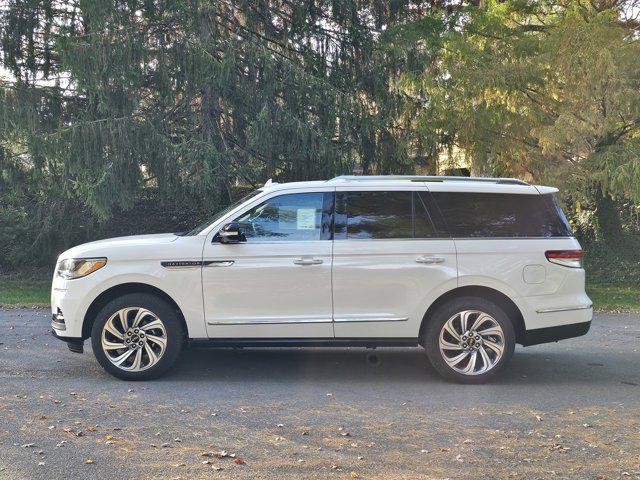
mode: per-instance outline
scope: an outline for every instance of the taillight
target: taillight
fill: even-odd
[[[546,258],[552,263],[568,267],[575,268],[582,268],[582,260],[585,253],[581,250],[552,250],[550,251],[546,251],[545,254]]]

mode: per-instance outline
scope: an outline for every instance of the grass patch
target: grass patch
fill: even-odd
[[[603,285],[587,285],[586,291],[593,302],[594,308],[606,310],[640,310],[640,287]]]
[[[42,278],[18,278],[14,276],[0,276],[0,306],[9,306],[13,307],[20,306],[50,306],[50,298],[51,280]]]

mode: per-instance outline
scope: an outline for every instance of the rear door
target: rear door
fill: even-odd
[[[430,186],[432,198],[439,208],[448,224],[448,228],[455,240],[458,256],[459,286],[482,285],[494,288],[508,295],[520,307],[527,329],[549,327],[574,321],[571,313],[565,315],[556,309],[570,308],[585,309],[591,303],[584,291],[584,269],[563,267],[549,262],[545,255],[546,251],[579,250],[580,246],[572,234],[570,226],[552,196],[554,189],[546,189],[548,193],[541,195],[535,186],[493,185],[471,185],[457,186],[453,192],[447,182]]]
[[[457,274],[454,241],[432,221],[428,208],[429,198],[427,188],[422,183],[393,187],[337,187],[336,196],[333,259],[333,306],[335,338],[373,338],[377,337],[398,338],[416,338],[422,318],[426,310],[425,301],[433,291],[448,282],[455,282]]]

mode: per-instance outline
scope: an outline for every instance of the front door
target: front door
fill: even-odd
[[[214,231],[208,238],[203,251],[202,281],[207,332],[210,338],[333,338],[331,278],[332,250],[330,219],[334,193],[319,189],[302,193],[275,192],[228,221],[238,223],[247,241],[231,245],[220,243]]]
[[[416,338],[426,309],[426,301],[435,290],[449,283],[455,283],[457,276],[455,244],[452,239],[433,222],[427,206],[430,202],[427,189],[410,191],[406,187],[371,190],[342,187],[336,190],[336,218],[333,267],[334,325],[336,338]]]

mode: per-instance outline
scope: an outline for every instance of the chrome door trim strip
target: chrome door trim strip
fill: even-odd
[[[378,322],[399,322],[408,321],[408,318],[402,317],[395,317],[393,318],[386,318],[364,319],[338,318],[334,319],[335,322],[344,323],[360,323],[365,322],[369,323]]]
[[[590,304],[588,305],[573,307],[564,307],[556,308],[540,309],[536,310],[536,313],[551,313],[558,312],[571,311],[580,310],[591,309],[592,305]]]
[[[219,326],[230,325],[262,325],[269,324],[267,325],[288,324],[302,324],[333,323],[332,319],[309,319],[297,320],[285,321],[277,319],[278,320],[259,320],[255,321],[247,320],[233,320],[227,321],[207,322],[208,325],[215,325]]]
[[[200,268],[202,265],[202,261],[182,260],[173,260],[171,261],[162,261],[161,266],[166,269],[174,270],[179,269],[187,269]]]
[[[231,266],[236,262],[233,260],[207,260],[203,261],[187,260],[173,260],[171,261],[162,261],[161,266],[166,269],[174,270],[181,269],[190,269],[204,267],[218,267]]]

